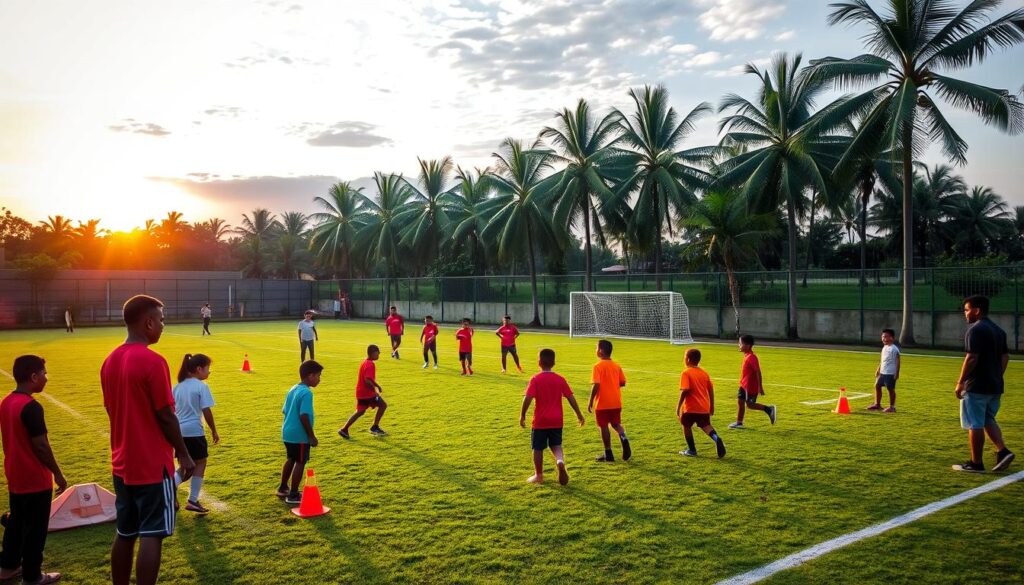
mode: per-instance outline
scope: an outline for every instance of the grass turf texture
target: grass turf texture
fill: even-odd
[[[967,457],[952,389],[961,362],[950,358],[904,356],[897,415],[864,413],[869,399],[853,400],[853,416],[831,415],[832,405],[801,405],[837,395],[795,386],[869,392],[878,354],[759,347],[769,403],[779,404],[780,422],[772,428],[762,412],[748,412],[746,430],[730,431],[740,356],[733,345],[702,344],[703,362],[718,388],[714,423],[730,448],[726,459],[716,460],[712,442],[698,434],[699,459],[681,458],[684,439],[674,416],[683,348],[662,342],[616,341],[614,357],[627,371],[623,420],[635,452],[630,463],[596,464],[602,446],[591,415],[580,430],[567,407],[565,445],[571,484],[558,487],[551,456],[546,457],[547,483],[541,487],[523,482],[532,472],[528,430],[517,427],[522,392],[542,346],[556,349],[559,365],[585,408],[595,340],[526,332],[518,342],[526,374],[500,375],[498,340],[483,325],[476,330],[474,378],[459,377],[454,327],[442,324],[439,346],[441,370],[421,370],[417,325],[410,323],[400,362],[388,358],[388,343],[381,324],[318,321],[317,359],[327,367],[315,394],[317,446],[311,459],[329,515],[311,520],[296,519],[274,494],[284,456],[280,433],[282,397],[297,379],[296,321],[213,325],[214,337],[200,337],[198,325],[169,325],[156,349],[169,359],[173,376],[184,352],[205,352],[213,358],[212,388],[222,444],[212,447],[203,500],[215,511],[205,518],[180,511],[176,534],[165,542],[162,581],[215,583],[318,582],[714,582],[992,480],[994,475],[956,474],[948,466]],[[772,583],[948,582],[1020,582],[1024,564],[1018,548],[1024,534],[1020,510],[1024,485],[1019,482],[881,536],[857,544],[771,578]],[[46,357],[50,380],[45,392],[79,414],[42,397],[53,447],[70,483],[97,482],[110,489],[109,452],[98,374],[103,357],[125,337],[120,328],[93,328],[69,335],[55,330],[0,332],[0,366],[7,371],[16,354],[35,353]],[[107,583],[112,524],[50,534],[45,568],[62,571],[68,583]],[[355,374],[369,342],[383,347],[377,377],[391,406],[382,424],[390,437],[369,436],[369,414],[358,422],[348,443],[334,433],[353,410]],[[1024,455],[1024,363],[1010,364],[1000,420],[1008,444]],[[255,374],[239,373],[244,352],[250,354]]]

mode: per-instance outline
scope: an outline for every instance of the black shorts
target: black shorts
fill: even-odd
[[[562,428],[552,428],[548,429],[532,429],[531,434],[532,450],[542,450],[549,447],[557,447],[562,445]]]
[[[285,442],[284,444],[286,449],[287,459],[295,462],[304,464],[308,462],[310,458],[310,445],[307,443],[293,443]]]
[[[740,387],[738,390],[737,398],[749,404],[754,404],[757,402],[757,398],[758,394],[749,394],[744,388]]]
[[[200,437],[182,437],[189,455],[194,461],[208,458],[208,442],[206,436]]]
[[[895,375],[889,374],[880,374],[876,380],[875,388],[880,390],[883,386],[890,391],[894,391],[896,387],[896,380]]]
[[[368,409],[377,409],[380,405],[381,399],[379,395],[374,396],[374,397],[366,399],[357,399],[356,411],[360,412],[364,412]]]
[[[116,524],[116,531],[119,536],[127,538],[144,537],[164,538],[173,534],[175,525],[175,512],[174,508],[175,486],[173,478],[169,476],[165,469],[163,481],[157,483],[140,485],[126,485],[121,477],[113,476],[113,482],[115,494]]]
[[[396,343],[402,342],[401,341],[402,335],[400,334],[389,334],[391,342]]]
[[[694,425],[702,428],[711,425],[710,415],[706,413],[684,413],[681,418],[682,425],[688,428]]]
[[[516,345],[512,345],[510,346],[502,346],[501,349],[502,357],[504,357],[508,354],[512,354],[513,356],[517,356],[517,352]]]
[[[472,352],[464,352],[460,351],[459,354],[459,361],[472,361]]]

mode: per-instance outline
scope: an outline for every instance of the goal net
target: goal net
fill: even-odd
[[[676,344],[693,343],[690,329],[688,309],[680,293],[670,292],[619,293],[605,292],[571,292],[570,297],[570,337],[608,337],[646,339],[662,339]]]

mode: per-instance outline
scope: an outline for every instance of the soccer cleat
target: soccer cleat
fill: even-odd
[[[200,515],[209,514],[210,510],[204,507],[199,503],[191,500],[188,500],[185,507],[186,510],[194,512]]]
[[[997,462],[992,469],[994,471],[1001,471],[1006,470],[1015,457],[1015,454],[1007,449],[1005,449],[997,455]]]
[[[459,375],[463,376],[467,376],[467,372],[464,371]]]
[[[517,366],[519,373],[523,373],[524,371],[521,366]]]
[[[502,374],[506,374],[506,369],[503,368],[501,371]]]
[[[439,368],[438,364],[435,363],[433,367],[434,370],[435,368],[435,370]]]
[[[369,429],[369,433],[375,436],[386,436],[387,432],[382,429],[378,426],[374,426]]]
[[[890,406],[883,411],[885,413],[895,413],[896,411],[895,407],[894,406]]]
[[[879,404],[872,404],[872,405],[865,408],[865,410],[870,411],[881,411],[882,409],[881,405]]]
[[[742,422],[733,422],[728,425],[728,428],[733,429],[741,429],[745,428]]]
[[[301,496],[302,498],[301,492],[290,492],[285,498],[285,503],[292,505],[297,505],[301,504]]]
[[[766,411],[772,425],[774,425],[776,421],[777,415],[777,407],[774,405],[768,407]]]
[[[967,461],[963,464],[955,465],[951,466],[954,471],[958,471],[974,473],[984,473],[985,471],[983,464],[976,464],[971,461]]]
[[[624,439],[620,442],[622,442],[622,446],[623,452],[622,457],[623,461],[628,461],[631,457],[632,453],[629,441],[628,439]]]
[[[717,453],[719,458],[723,458],[726,454],[726,448],[723,440],[720,438],[716,441]]]
[[[337,432],[340,437],[344,439],[348,440],[350,439],[350,435],[348,431],[344,429],[339,429]]]
[[[398,351],[396,350],[394,353],[395,360],[396,359],[400,359],[400,355]]]
[[[424,362],[423,366],[422,364],[422,369],[427,369],[429,365],[427,362]]]
[[[472,368],[469,368],[468,371],[468,375],[472,376],[473,375],[473,371]]]
[[[600,462],[614,462],[614,457],[611,455],[604,454],[606,455],[601,455],[597,457],[596,457],[595,461]]]
[[[681,455],[687,457],[697,457],[697,453],[696,452],[689,449],[685,449],[687,450],[679,451],[680,456]]]
[[[280,486],[276,493],[276,496],[280,498],[285,498],[288,496],[289,492],[288,487],[280,488]]]

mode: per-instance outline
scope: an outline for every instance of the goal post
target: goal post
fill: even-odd
[[[678,344],[693,343],[690,327],[688,309],[680,293],[672,292],[571,292],[570,296],[569,337],[605,337],[639,339],[659,339]]]

